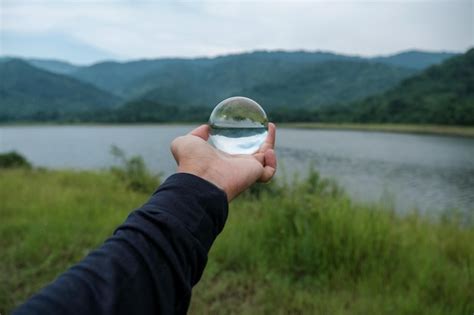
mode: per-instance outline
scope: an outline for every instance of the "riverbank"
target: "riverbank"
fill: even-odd
[[[263,314],[314,313],[345,314],[471,314],[474,310],[474,278],[472,268],[474,264],[474,228],[465,226],[453,215],[448,214],[440,220],[434,220],[415,213],[401,216],[383,206],[358,204],[349,199],[333,182],[311,173],[307,180],[291,187],[274,184],[256,186],[232,203],[226,227],[213,246],[203,278],[194,290],[191,308],[191,314]],[[0,313],[6,313],[104,241],[126,217],[129,211],[142,204],[148,198],[150,189],[148,179],[144,186],[136,185],[135,180],[142,184],[141,178],[131,178],[127,173],[113,172],[26,170],[0,170],[0,218],[0,245],[2,252],[0,263]]]
[[[437,125],[420,125],[398,124],[368,124],[322,123],[282,123],[277,125],[280,127],[287,128],[316,129],[335,130],[353,130],[357,131],[380,132],[402,133],[417,134],[427,134],[451,136],[474,137],[474,127],[470,126],[459,126]]]
[[[419,134],[445,135],[450,136],[474,137],[474,126],[461,126],[439,125],[421,125],[399,124],[366,124],[344,123],[320,123],[306,122],[280,123],[276,122],[279,128],[285,128],[312,129],[335,130],[352,130],[357,131],[380,132]],[[76,123],[72,122],[46,122],[42,123],[28,122],[17,122],[5,123],[0,123],[0,127],[10,127],[49,126],[136,126],[190,126],[202,124],[207,122],[168,122],[152,123],[148,122],[126,123],[107,123],[85,122]]]

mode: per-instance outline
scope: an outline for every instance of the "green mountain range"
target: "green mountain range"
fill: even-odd
[[[310,52],[258,51],[249,53],[230,55],[214,58],[142,60],[123,63],[113,62],[105,62],[81,68],[70,74],[76,78],[93,84],[100,88],[130,100],[141,98],[166,104],[181,106],[213,106],[221,100],[233,95],[246,95],[255,99],[270,107],[288,105],[303,107],[338,102],[345,102],[383,91],[422,68],[441,61],[455,54],[445,53],[429,53],[412,51],[385,57],[365,58],[322,52]]]
[[[307,108],[296,111],[287,107],[279,108],[270,112],[273,120],[278,121],[293,121],[346,122],[369,123],[402,123],[425,124],[464,125],[474,125],[474,49],[471,49],[464,54],[449,59],[438,65],[433,65],[422,72],[399,82],[396,86],[385,92],[370,96],[362,100],[334,106],[324,106],[320,108]]]
[[[46,71],[32,66],[27,62],[16,59],[11,59],[0,62],[0,121],[17,120],[54,120],[70,114],[86,111],[94,111],[98,109],[110,109],[119,105],[120,99],[109,93],[101,90],[88,83],[82,82],[70,77]]]
[[[407,51],[396,54],[383,57],[375,57],[370,60],[377,62],[398,66],[415,69],[421,70],[426,68],[432,65],[438,64],[449,58],[456,56],[457,54],[445,52],[435,53],[425,52],[421,51],[411,50],[412,51]]]
[[[214,65],[205,66],[199,65],[185,66],[181,64],[170,65],[135,82],[130,87],[134,88],[136,98],[159,102],[166,104],[179,104],[183,106],[194,106],[213,107],[220,101],[233,95],[244,95],[254,99],[268,109],[283,106],[289,106],[293,108],[314,107],[322,105],[355,100],[379,92],[384,91],[393,86],[401,80],[415,73],[414,70],[380,64],[361,61],[334,61],[302,63],[283,62],[276,60],[269,60],[245,59],[237,59],[225,60]]]
[[[380,95],[370,97],[352,106],[353,121],[366,122],[421,123],[474,125],[474,49],[471,49],[464,54],[450,59],[439,65],[435,65],[416,75],[401,82],[395,87]]]
[[[51,120],[74,121],[188,121],[205,120],[211,108],[222,99],[235,95],[244,95],[257,100],[277,121],[330,121],[456,123],[469,124],[472,92],[469,88],[472,78],[472,50],[463,55],[410,51],[383,57],[365,58],[321,52],[305,52],[263,51],[210,58],[185,59],[175,58],[122,62],[104,62],[88,66],[78,66],[63,61],[30,59],[0,58],[0,121],[13,120],[40,121]]]
[[[45,59],[28,59],[27,62],[36,67],[50,72],[62,74],[69,74],[79,70],[82,67],[78,66],[77,66],[65,61]]]

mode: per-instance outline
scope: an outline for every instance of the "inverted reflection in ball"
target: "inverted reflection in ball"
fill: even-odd
[[[230,154],[252,154],[258,151],[258,150],[265,140],[268,132],[268,121],[266,113],[258,103],[246,97],[231,97],[221,102],[216,106],[211,114],[209,121],[210,129],[210,142],[218,149]]]

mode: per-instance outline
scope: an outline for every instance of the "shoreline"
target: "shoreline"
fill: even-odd
[[[460,126],[438,125],[421,125],[399,124],[367,124],[345,123],[281,123],[277,125],[284,128],[305,129],[338,130],[349,130],[353,131],[376,132],[411,134],[436,135],[441,136],[456,136],[474,138],[474,127],[470,126]]]
[[[277,123],[277,126],[281,128],[300,129],[340,130],[372,132],[379,132],[409,134],[435,135],[442,136],[453,136],[474,138],[474,126],[444,125],[431,125],[399,124],[368,124],[346,123],[327,123],[299,122]],[[0,123],[0,127],[28,127],[45,126],[49,127],[62,126],[103,126],[107,127],[122,126],[190,126],[199,124],[199,122],[159,122],[155,123],[149,122],[125,123],[101,123],[91,122],[69,123],[47,122],[43,123],[37,122],[19,122],[17,123]]]

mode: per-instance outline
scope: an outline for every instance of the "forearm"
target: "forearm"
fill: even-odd
[[[123,225],[118,228],[113,236],[81,262],[70,269],[19,308],[17,314],[47,313],[52,314],[62,313],[73,314],[148,314],[170,314],[185,313],[189,304],[192,286],[199,280],[207,260],[207,254],[213,241],[223,227],[227,214],[227,201],[225,193],[208,182],[190,174],[174,174],[157,191],[148,202],[129,216]]]

